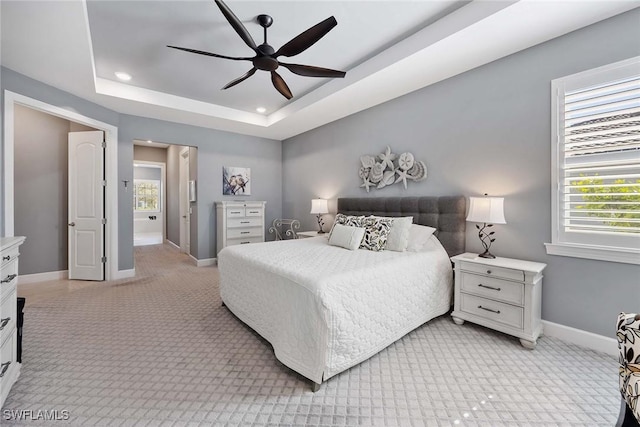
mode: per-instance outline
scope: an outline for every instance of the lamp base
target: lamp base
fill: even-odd
[[[479,255],[479,257],[491,259],[495,259],[496,257],[487,250],[485,250],[485,252]]]
[[[321,229],[316,233],[319,234],[325,234],[325,232]]]

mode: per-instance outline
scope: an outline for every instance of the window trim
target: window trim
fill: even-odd
[[[640,248],[622,247],[593,244],[586,244],[569,241],[560,230],[562,223],[561,219],[560,200],[562,193],[560,189],[560,166],[559,161],[562,157],[560,142],[560,133],[565,128],[560,124],[565,121],[562,107],[564,103],[564,93],[568,90],[587,86],[602,73],[607,73],[607,79],[614,80],[619,76],[629,73],[625,69],[631,67],[640,68],[640,56],[632,58],[556,79],[551,81],[551,183],[552,189],[551,212],[552,224],[551,243],[545,243],[546,254],[633,264],[640,264]]]

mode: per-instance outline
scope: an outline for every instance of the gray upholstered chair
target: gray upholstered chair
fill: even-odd
[[[639,426],[640,418],[640,314],[633,314],[619,313],[617,324],[617,336],[619,351],[619,385],[622,398],[622,404],[621,411],[617,426],[624,427],[628,427]]]

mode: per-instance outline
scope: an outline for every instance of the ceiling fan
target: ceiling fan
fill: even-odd
[[[257,21],[264,30],[264,43],[258,46],[242,23],[222,0],[214,0],[229,23],[246,44],[257,53],[254,57],[232,57],[204,51],[168,45],[167,47],[197,54],[239,61],[251,61],[254,65],[247,73],[225,85],[222,89],[227,89],[238,84],[252,76],[258,70],[270,71],[273,85],[285,98],[291,99],[293,95],[284,80],[276,71],[279,66],[283,66],[293,73],[303,76],[310,77],[343,78],[347,72],[313,66],[284,63],[278,60],[279,56],[289,57],[297,55],[309,48],[318,41],[337,25],[336,19],[332,16],[301,33],[285,44],[276,51],[267,42],[267,30],[273,22],[272,16],[262,14],[257,16]]]

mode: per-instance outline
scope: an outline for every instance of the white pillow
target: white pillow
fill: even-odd
[[[415,224],[411,224],[409,232],[409,236],[407,248],[407,251],[420,251],[424,245],[428,243],[430,238],[434,233],[436,229],[431,227]]]
[[[387,250],[403,252],[407,249],[411,227],[413,222],[413,216],[408,217],[399,217],[393,218],[393,223],[387,239],[387,241],[385,249]]]
[[[344,225],[335,223],[331,234],[329,240],[330,245],[342,247],[351,250],[358,249],[362,241],[365,234],[365,228]]]

